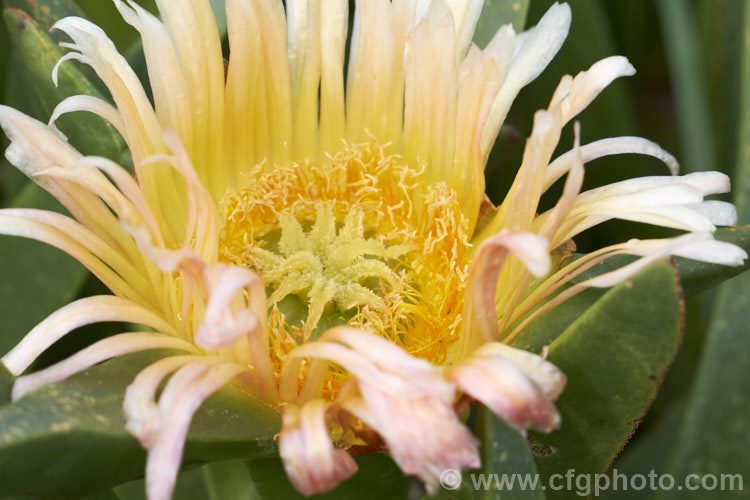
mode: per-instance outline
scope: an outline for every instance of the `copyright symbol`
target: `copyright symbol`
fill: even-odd
[[[460,471],[453,469],[446,469],[441,473],[440,478],[440,485],[447,490],[456,490],[461,486],[462,479]]]

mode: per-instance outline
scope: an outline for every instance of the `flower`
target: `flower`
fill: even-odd
[[[348,0],[306,1],[226,0],[231,57],[225,71],[217,28],[207,0],[157,1],[163,22],[130,1],[114,0],[121,15],[142,34],[154,106],[136,76],[101,29],[80,18],[66,18],[54,25],[73,39],[60,63],[73,58],[91,66],[109,89],[114,104],[84,95],[60,102],[48,127],[8,107],[0,107],[0,124],[11,141],[6,158],[60,200],[73,217],[35,210],[0,210],[0,233],[34,238],[56,246],[80,260],[114,295],[80,299],[51,314],[1,360],[17,378],[13,398],[110,358],[146,349],[171,348],[184,353],[159,360],[139,373],[125,393],[127,428],[148,451],[147,489],[150,500],[169,499],[180,464],[183,444],[193,414],[208,396],[230,382],[282,412],[279,451],[292,484],[305,495],[327,491],[357,471],[348,449],[388,450],[403,471],[421,478],[433,492],[443,470],[478,467],[477,442],[455,413],[465,400],[478,400],[518,429],[552,430],[561,423],[554,402],[565,386],[565,376],[542,357],[507,346],[530,321],[584,288],[613,286],[654,260],[673,255],[737,266],[746,256],[740,248],[712,239],[714,227],[737,222],[732,205],[703,198],[730,189],[727,177],[715,171],[678,177],[675,158],[645,139],[625,137],[578,145],[552,161],[563,128],[614,79],[635,73],[625,57],[608,57],[575,77],[563,76],[548,108],[537,113],[516,180],[502,204],[495,208],[484,196],[483,170],[492,144],[518,91],[539,75],[564,42],[572,17],[567,4],[554,4],[535,27],[519,35],[504,25],[483,50],[470,43],[483,1],[368,0],[357,3],[346,71]],[[674,240],[632,241],[604,248],[551,272],[551,255],[582,231],[615,217],[688,231]],[[125,138],[133,160],[134,175],[107,159],[81,156],[53,126],[57,117],[71,111],[90,111],[107,119]],[[634,179],[581,193],[585,162],[603,155],[641,153],[663,159],[674,175]],[[104,321],[134,322],[152,329],[108,337],[41,371],[21,375],[46,348],[78,326]],[[569,281],[600,261],[621,253],[642,257],[618,270],[572,285]],[[567,175],[563,192],[553,209],[537,215],[539,198],[553,183]],[[157,387],[170,376],[158,399]]]

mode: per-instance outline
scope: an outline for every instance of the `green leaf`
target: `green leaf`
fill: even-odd
[[[693,387],[679,427],[679,433],[671,455],[667,471],[679,479],[692,475],[747,473],[750,467],[747,451],[750,447],[750,429],[747,418],[750,408],[750,397],[747,390],[747,381],[750,376],[750,338],[748,334],[747,312],[750,307],[750,276],[744,275],[733,279],[719,289],[715,303],[715,307]],[[741,491],[722,491],[722,498],[743,496]],[[669,492],[664,495],[671,498],[683,498],[689,494]],[[691,498],[703,498],[705,491],[693,493]]]
[[[76,295],[88,276],[88,272],[83,266],[63,252],[39,242],[10,236],[0,236],[0,274],[3,278],[0,282],[0,353],[4,353],[17,344],[26,333],[45,317],[72,300]],[[49,210],[61,211],[62,207],[48,194],[35,184],[30,183],[11,204],[12,208],[31,207]]]
[[[625,448],[622,455],[618,456],[612,468],[620,475],[631,477],[638,474],[646,476],[653,470],[660,474],[663,472],[669,449],[674,443],[676,436],[676,428],[679,424],[685,404],[673,404],[668,408],[668,412],[659,419],[643,434],[639,428],[638,434]],[[633,488],[627,489],[610,487],[602,492],[599,497],[605,500],[645,500],[654,497],[654,492],[647,488],[636,492]],[[653,412],[649,412],[646,418],[650,418]],[[658,397],[655,405],[660,401]],[[674,372],[670,372],[669,376]]]
[[[209,464],[201,468],[208,491],[211,500],[222,500],[226,499],[239,500],[253,500],[260,497],[251,478],[247,465],[240,461],[234,461],[232,462],[224,462]]]
[[[524,29],[529,6],[529,0],[485,0],[481,14],[474,33],[474,42],[481,47],[485,47],[502,25],[511,23],[518,34]]]
[[[177,478],[172,498],[176,500],[211,500],[203,471],[204,468],[210,466],[205,466],[194,469],[181,471]],[[132,481],[115,487],[114,490],[119,500],[147,500],[145,480]],[[227,497],[228,500],[234,500],[234,497]]]
[[[0,161],[0,206],[4,207],[9,205],[13,198],[20,193],[21,189],[30,182],[26,176],[13,166],[3,157]]]
[[[598,300],[607,291],[602,289],[589,288],[560,304],[538,318],[520,332],[516,338],[511,342],[511,346],[532,352],[539,353],[561,335],[566,329]]]
[[[750,467],[747,451],[750,446],[750,427],[746,418],[750,410],[750,397],[747,390],[747,381],[750,376],[750,340],[747,317],[750,306],[750,276],[746,274],[734,278],[720,287],[717,294],[713,313],[696,376],[680,426],[677,443],[673,449],[667,471],[679,478],[692,474],[704,475],[715,474],[717,479],[723,474],[746,474]],[[735,200],[740,222],[750,223],[750,38],[746,35],[750,29],[750,8],[744,3],[744,8],[738,105],[739,119],[737,162],[735,177]],[[735,489],[724,488],[720,495],[724,498],[745,497],[747,493],[737,489],[737,479],[735,476]],[[681,498],[704,498],[706,491],[688,492],[682,491],[676,494]],[[662,495],[671,498],[677,497],[673,490]]]
[[[537,479],[537,467],[527,439],[490,411],[483,407],[478,410],[478,434],[482,441],[482,471],[485,480],[497,481],[497,483],[486,488],[476,488],[479,477],[476,472],[471,475],[473,489],[477,492],[474,498],[486,500],[533,499],[543,500],[545,496],[541,488],[527,487],[524,481]]]
[[[281,460],[277,458],[261,460],[255,460],[248,462],[250,473],[261,498],[277,500],[302,500],[306,498],[325,500],[380,500],[385,498],[392,499],[405,499],[411,482],[410,478],[406,477],[388,456],[380,454],[370,454],[354,457],[360,469],[354,476],[329,493],[306,497],[297,492],[286,477]]]
[[[78,500],[119,500],[117,496],[113,490],[109,489],[107,490],[82,497]]]
[[[7,369],[1,361],[0,364],[0,406],[7,404],[11,399],[11,392],[14,381],[14,377]]]
[[[126,430],[122,404],[125,389],[140,370],[165,354],[159,350],[122,357],[84,371],[64,381],[46,386],[9,405],[0,408],[0,495],[23,494],[45,496],[72,496],[95,492],[144,475],[145,452]],[[273,438],[280,428],[279,413],[236,388],[226,387],[208,399],[193,419],[185,450],[183,465],[238,458],[249,459],[273,455],[277,451]]]
[[[548,480],[552,474],[564,474],[570,469],[587,474],[603,473],[629,438],[652,401],[662,378],[675,355],[680,343],[682,331],[682,304],[677,276],[670,263],[662,262],[650,267],[609,291],[579,318],[550,346],[548,358],[568,376],[568,384],[557,403],[562,416],[562,428],[550,434],[530,433],[537,446],[550,452],[536,459],[541,475]],[[548,490],[548,498],[564,497],[567,492]]]
[[[709,104],[707,73],[702,64],[701,55],[698,44],[699,39],[693,6],[690,2],[669,0],[658,0],[659,16],[668,57],[672,83],[674,87],[677,112],[677,125],[680,131],[683,170],[687,173],[716,169],[716,151],[713,139],[712,117]]]
[[[5,8],[12,7],[21,10],[25,12],[38,23],[45,32],[49,32],[53,25],[60,19],[70,16],[83,16],[83,12],[74,0],[4,0],[3,4]],[[54,40],[58,41],[65,38],[64,34],[53,35]]]
[[[0,74],[7,75],[7,70],[10,59],[10,46],[6,30],[4,25],[0,24]],[[5,95],[6,78],[0,77],[0,97]]]
[[[127,48],[135,44],[139,39],[137,31],[123,20],[116,7],[113,1],[89,0],[77,0],[81,10],[85,13],[82,17],[84,17],[102,28],[121,53]],[[141,4],[147,3],[146,8],[153,7],[153,2],[144,2],[140,0],[136,3]]]
[[[44,29],[24,11],[13,7],[4,9],[4,18],[14,49],[18,52],[25,75],[30,98],[38,104],[42,115],[36,118],[46,119],[50,116],[56,105],[66,97],[84,94],[104,98],[99,91],[74,64],[69,62],[61,65],[58,74],[59,85],[55,87],[51,78],[52,70],[63,54]],[[84,154],[104,156],[125,165],[130,164],[129,155],[125,142],[113,126],[103,119],[90,113],[77,112],[61,117],[57,125],[75,147]]]

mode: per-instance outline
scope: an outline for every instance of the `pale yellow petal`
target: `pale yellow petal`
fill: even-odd
[[[10,372],[16,375],[21,373],[46,349],[69,332],[85,325],[102,322],[127,322],[145,325],[174,336],[180,337],[178,333],[156,313],[125,299],[112,296],[95,296],[77,300],[60,309],[41,322],[24,337],[21,342],[1,359]]]

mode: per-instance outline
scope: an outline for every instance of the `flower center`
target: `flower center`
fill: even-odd
[[[265,281],[267,289],[272,350],[278,363],[297,345],[314,339],[333,326],[344,324],[384,336],[414,355],[439,364],[449,361],[451,346],[457,340],[467,271],[468,225],[461,212],[457,193],[443,184],[425,187],[422,175],[393,157],[385,156],[380,146],[375,142],[345,148],[323,165],[294,163],[269,170],[259,166],[253,171],[249,187],[230,194],[221,203],[226,222],[221,236],[220,253],[222,261],[251,268]]]
[[[406,288],[405,278],[407,274],[396,258],[406,254],[409,248],[402,245],[388,245],[375,236],[367,237],[363,223],[364,215],[359,207],[355,207],[344,216],[343,223],[338,222],[332,202],[318,201],[315,205],[315,217],[313,221],[299,220],[287,210],[279,213],[280,238],[273,231],[263,239],[267,247],[253,246],[246,248],[246,263],[258,272],[272,291],[268,300],[290,315],[301,300],[307,304],[307,315],[300,325],[303,341],[316,338],[332,325],[345,323],[353,317],[355,309],[367,307],[380,310],[384,309],[387,296],[397,290],[402,293]]]

